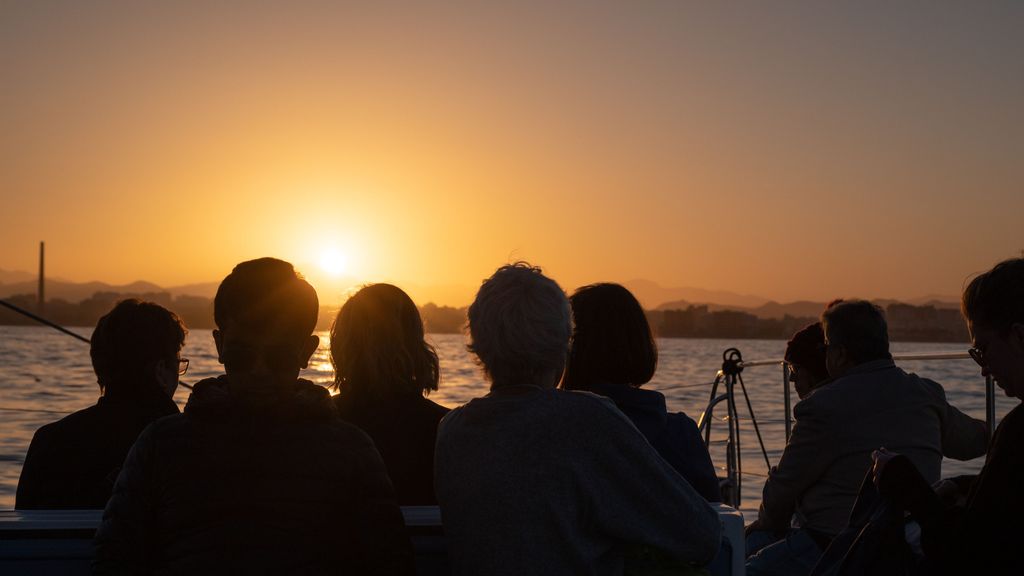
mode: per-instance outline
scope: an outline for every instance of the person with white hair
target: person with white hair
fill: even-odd
[[[569,303],[563,290],[536,267],[518,263],[501,267],[483,283],[469,311],[470,350],[477,356],[491,384],[490,393],[453,410],[442,421],[438,433],[435,464],[436,486],[454,574],[622,574],[626,563],[638,558],[666,559],[683,567],[708,564],[720,547],[720,523],[714,510],[654,449],[610,400],[590,393],[556,389],[566,363],[572,326]]]

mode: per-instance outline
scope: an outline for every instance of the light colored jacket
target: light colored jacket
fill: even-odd
[[[766,529],[789,528],[794,512],[801,526],[833,537],[846,526],[861,483],[872,463],[871,452],[881,447],[908,456],[927,481],[934,482],[940,478],[942,456],[964,461],[983,455],[987,445],[986,424],[964,414],[948,403],[943,389],[938,383],[903,371],[890,360],[876,360],[856,366],[839,378],[822,386],[794,407],[795,424],[789,441],[778,464],[765,484],[759,518],[761,526]]]

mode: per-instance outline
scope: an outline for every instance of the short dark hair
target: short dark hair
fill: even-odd
[[[494,386],[530,382],[544,372],[564,369],[571,333],[571,314],[567,297],[557,283],[543,274],[541,269],[524,262],[517,263],[500,267],[490,278],[484,281],[468,311],[468,324],[471,341],[467,348],[478,357]]]
[[[860,363],[881,359],[891,359],[886,318],[883,309],[865,300],[844,300],[832,303],[822,314],[821,321],[826,340],[829,346],[842,346],[847,350],[854,362]]]
[[[359,395],[387,397],[412,393],[420,394],[438,389],[439,373],[439,361],[435,350],[425,339],[423,323],[416,305],[404,291],[390,284],[372,284],[364,287],[346,301],[340,310],[331,328],[330,350],[335,372],[335,387],[352,391]]]
[[[179,317],[173,312],[157,304],[132,298],[119,301],[111,311],[99,319],[91,337],[90,350],[91,361],[101,389],[108,393],[124,393],[154,381],[153,367],[159,360],[175,361],[184,343],[187,330]]]
[[[574,322],[574,329],[568,362],[562,384],[565,389],[589,390],[593,384],[601,382],[610,384],[640,386],[653,378],[657,364],[657,347],[643,308],[631,292],[622,286],[612,283],[600,283],[581,287],[570,298]]]
[[[820,322],[815,322],[797,331],[787,343],[784,359],[788,363],[797,365],[812,374],[815,380],[821,382],[829,377],[826,366],[826,357],[824,345],[824,333]]]
[[[284,336],[300,338],[312,334],[316,326],[319,309],[318,297],[312,286],[301,277],[289,262],[273,258],[262,258],[239,263],[218,287],[214,302],[214,316],[216,325],[223,330],[227,325],[237,324],[248,330],[262,333],[273,326],[287,330]]]
[[[995,330],[1004,336],[1015,323],[1024,323],[1024,258],[1012,258],[1001,262],[990,270],[975,277],[964,289],[961,302],[961,310],[965,319],[973,325],[979,325]]]

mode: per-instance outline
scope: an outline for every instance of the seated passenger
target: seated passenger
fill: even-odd
[[[214,300],[215,344],[226,375],[197,382],[182,415],[161,419],[146,429],[131,449],[97,532],[94,573],[257,574],[408,574],[413,571],[411,546],[382,460],[367,435],[338,417],[327,390],[297,376],[320,343],[313,333],[318,313],[317,293],[285,261],[267,258],[240,263],[221,283]]]
[[[928,574],[1024,574],[1024,556],[1018,546],[1024,533],[1019,521],[1024,511],[1024,409],[1019,403],[1002,420],[996,429],[984,466],[979,475],[966,485],[966,506],[947,506],[930,485],[933,479],[923,475],[912,459],[883,451],[876,455],[875,480],[883,497],[912,512],[922,529],[921,540]],[[1006,260],[972,280],[962,294],[962,309],[972,340],[971,355],[982,368],[982,375],[991,376],[1007,396],[1024,400],[1024,258]],[[894,452],[903,452],[890,446]]]
[[[765,483],[759,517],[747,530],[748,574],[808,574],[834,536],[845,527],[863,479],[871,465],[871,452],[882,445],[904,452],[932,482],[938,480],[943,455],[964,461],[984,454],[987,437],[985,425],[949,405],[940,384],[900,370],[890,358],[886,320],[880,308],[866,301],[845,301],[834,304],[821,315],[826,342],[826,366],[832,379],[794,406],[796,424],[779,462]],[[787,534],[784,541],[771,542],[779,531]],[[789,529],[795,512],[798,529]]]
[[[339,312],[331,331],[331,353],[335,371],[335,385],[338,391],[334,401],[342,418],[360,427],[373,439],[386,465],[400,505],[436,505],[433,474],[434,450],[438,423],[449,410],[427,399],[424,395],[438,388],[439,362],[433,347],[425,341],[423,324],[416,306],[405,292],[391,284],[374,284],[361,289],[346,302]]]
[[[491,384],[490,393],[450,412],[441,423],[437,438],[436,485],[454,575],[591,574],[622,574],[626,555],[640,546],[687,564],[707,564],[720,546],[720,522],[708,503],[666,463],[610,400],[591,394],[556,389],[565,365],[571,331],[570,306],[561,288],[537,269],[522,263],[502,267],[482,285],[469,311],[470,350],[476,354]]]
[[[156,304],[129,298],[120,302],[98,321],[91,338],[90,355],[101,394],[97,404],[42,427],[36,432],[27,453],[17,489],[16,509],[101,509],[105,506],[126,455],[142,430],[156,419],[180,412],[172,398],[178,384],[178,377],[188,367],[188,359],[178,358],[187,332],[184,325],[174,313]]]
[[[789,379],[793,383],[799,399],[803,400],[815,389],[829,380],[825,360],[825,353],[824,334],[820,322],[815,322],[801,329],[788,341],[784,357],[785,362],[789,364],[790,374]]]
[[[657,363],[657,348],[644,311],[634,296],[622,285],[605,283],[586,286],[576,291],[570,299],[574,321],[574,330],[568,362],[562,384],[563,389],[589,391],[608,397],[636,426],[663,458],[708,501],[721,502],[721,495],[718,480],[707,449],[694,422],[683,412],[667,414],[665,396],[659,392],[640,388],[654,376]]]

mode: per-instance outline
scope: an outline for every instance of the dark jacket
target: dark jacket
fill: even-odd
[[[682,412],[668,414],[664,395],[656,391],[629,386],[600,383],[591,386],[592,392],[608,397],[628,417],[660,455],[709,502],[721,502],[719,482],[708,451],[693,420]]]
[[[338,418],[326,390],[302,379],[293,387],[268,396],[233,394],[225,377],[203,381],[197,384],[182,415],[161,419],[145,430],[129,454],[97,533],[94,573],[139,573],[172,574],[217,573],[276,574],[403,574],[412,573],[412,549],[382,461],[368,436]]]
[[[946,507],[910,460],[904,456],[896,456],[885,466],[879,485],[880,494],[911,512],[922,527],[921,542],[927,565],[933,572],[941,574],[1024,574],[1024,559],[1019,548],[1022,531],[1019,520],[1024,511],[1024,406],[1018,405],[1002,419],[993,437],[984,467],[969,486],[966,507]]]
[[[434,487],[434,453],[438,423],[450,410],[416,393],[386,401],[380,400],[360,402],[344,390],[334,398],[340,417],[364,430],[373,440],[383,459],[395,489],[395,494],[400,505],[437,505]]]
[[[95,405],[37,429],[27,453],[18,486],[15,507],[19,509],[101,509],[105,506],[129,449],[146,426],[158,418],[178,413],[177,405],[165,394],[154,386],[152,390],[129,397],[102,396]]]

